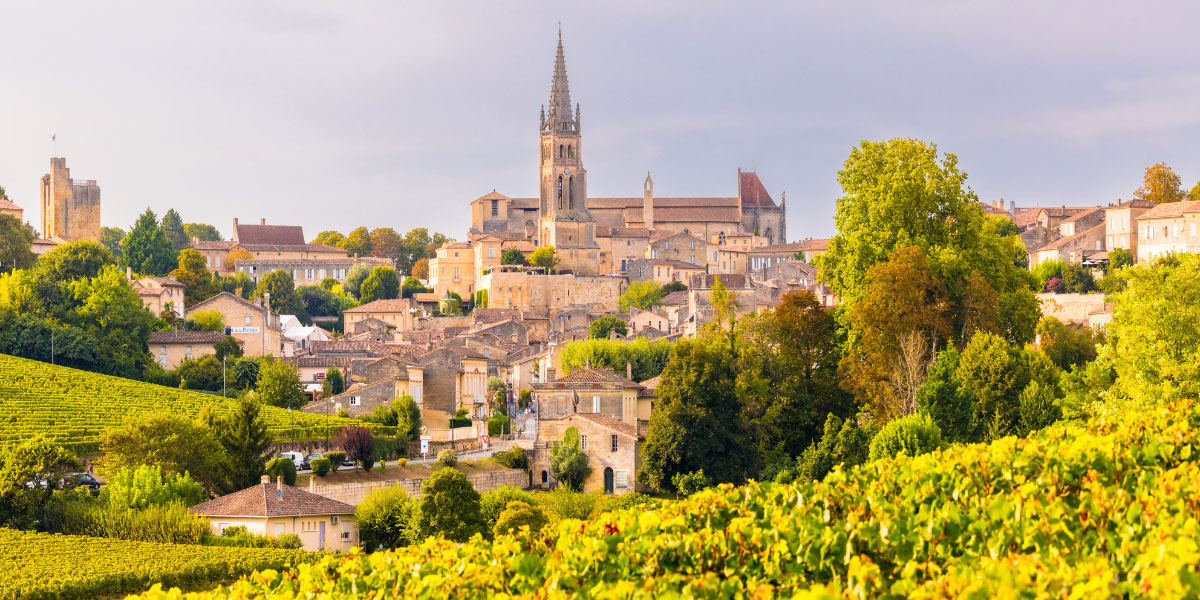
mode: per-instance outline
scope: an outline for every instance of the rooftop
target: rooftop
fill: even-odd
[[[208,516],[235,516],[258,517],[323,515],[339,515],[352,514],[356,511],[353,506],[286,485],[279,487],[274,483],[261,483],[252,487],[193,506],[190,510],[195,513]]]
[[[1139,220],[1180,217],[1184,212],[1200,212],[1200,201],[1179,201],[1159,204],[1139,217]]]
[[[214,344],[220,342],[226,338],[225,334],[221,332],[205,331],[160,331],[158,332],[152,332],[149,339],[150,345],[159,344]]]

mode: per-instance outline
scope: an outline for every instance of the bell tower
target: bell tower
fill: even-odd
[[[539,140],[540,152],[540,217],[538,237],[538,244],[555,246],[561,261],[561,270],[568,270],[579,275],[598,275],[598,245],[594,240],[595,221],[586,206],[587,190],[587,173],[583,166],[581,145],[580,110],[578,103],[572,109],[560,29],[548,110],[543,106],[540,118]]]

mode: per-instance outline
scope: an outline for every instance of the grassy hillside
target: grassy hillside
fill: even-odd
[[[261,569],[277,569],[314,560],[317,555],[298,550],[235,548],[125,541],[113,539],[25,532],[0,528],[0,597],[22,599],[69,599],[114,598],[124,594],[141,592],[160,582],[191,589],[209,587]]]
[[[120,424],[127,415],[162,410],[193,416],[209,403],[228,404],[221,397],[52,365],[47,363],[0,354],[0,443],[21,439],[41,433],[78,451],[93,449],[97,436],[106,429]],[[294,421],[297,437],[323,435],[325,424],[340,427],[356,421],[294,411],[289,415],[285,409],[264,406],[262,413],[274,435],[282,439],[291,434]],[[306,431],[307,427],[321,430]]]
[[[517,597],[529,598],[730,597],[980,597],[1179,597],[1200,595],[1200,524],[1200,413],[1186,405],[1118,423],[1095,421],[1085,427],[1058,425],[1024,440],[1009,438],[987,445],[960,446],[922,457],[877,461],[813,484],[725,486],[655,510],[611,512],[585,523],[567,520],[534,541],[502,536],[492,543],[457,544],[436,540],[394,552],[329,558],[291,573],[264,573],[194,598],[291,598],[313,593],[326,598],[406,597],[450,598]]]

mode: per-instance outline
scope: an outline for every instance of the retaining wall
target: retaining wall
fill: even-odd
[[[378,488],[389,487],[401,487],[413,498],[421,497],[420,487],[427,478],[414,478],[384,481],[323,485],[317,483],[317,477],[310,478],[308,491],[315,494],[352,505],[358,505],[369,492]],[[529,483],[529,474],[523,470],[508,469],[504,470],[476,473],[465,475],[474,488],[481,494],[505,485],[526,489]]]

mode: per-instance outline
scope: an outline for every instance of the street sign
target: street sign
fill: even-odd
[[[426,455],[429,450],[429,440],[424,440],[424,438],[421,442],[421,451],[422,455]]]
[[[490,443],[489,442],[490,440],[488,435],[484,434],[481,439],[484,444]]]
[[[421,435],[419,439],[423,441],[430,441],[434,438],[433,437],[432,435]]]

